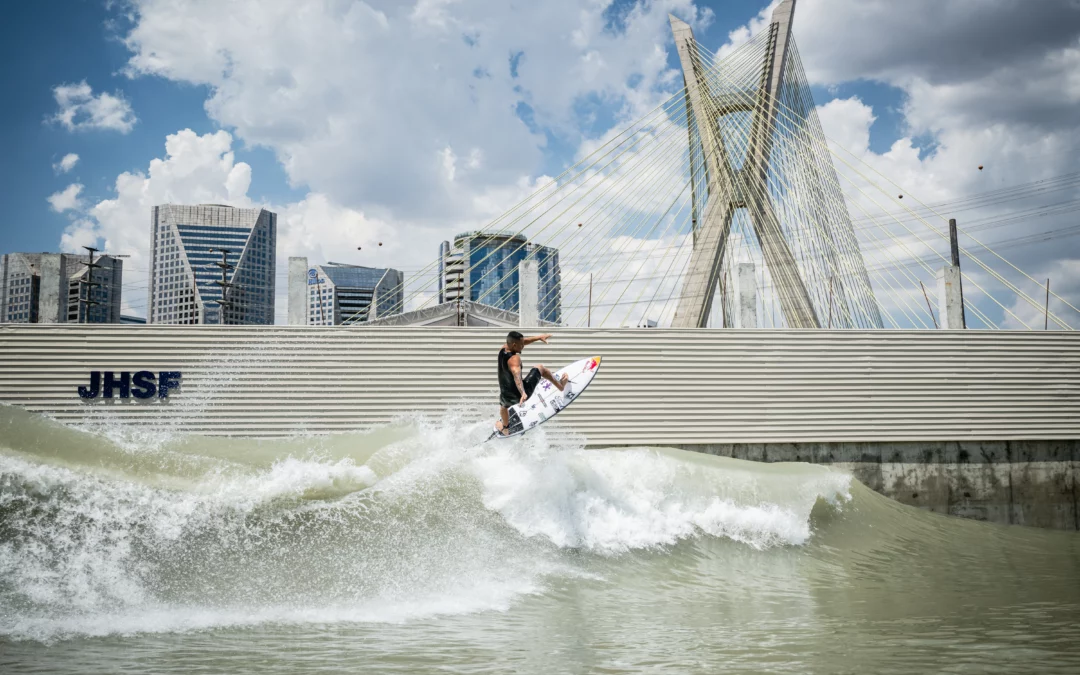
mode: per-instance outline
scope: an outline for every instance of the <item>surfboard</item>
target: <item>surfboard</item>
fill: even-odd
[[[565,374],[569,376],[569,380],[562,393],[549,381],[542,379],[532,394],[525,402],[509,408],[510,434],[504,434],[495,429],[489,440],[496,438],[509,438],[521,435],[549,420],[567,407],[580,396],[591,382],[598,371],[602,358],[598,356],[577,361],[555,372],[556,379],[560,379]]]

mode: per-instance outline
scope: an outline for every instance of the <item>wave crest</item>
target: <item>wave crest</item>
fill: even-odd
[[[1,423],[16,430],[0,443],[0,636],[48,640],[69,635],[148,630],[172,631],[264,619],[306,621],[322,616],[357,621],[396,621],[449,613],[504,610],[525,594],[544,592],[550,577],[602,574],[604,561],[703,537],[723,537],[759,550],[804,544],[811,538],[813,506],[822,500],[838,503],[849,497],[850,476],[809,465],[763,465],[666,449],[589,450],[550,442],[542,429],[513,442],[481,443],[486,426],[463,422],[461,413],[372,433],[256,442],[250,439],[168,438],[151,447],[63,427],[24,412],[3,409]]]

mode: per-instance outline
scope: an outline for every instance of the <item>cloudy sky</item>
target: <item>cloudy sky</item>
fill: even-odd
[[[167,202],[268,206],[279,213],[279,271],[289,255],[415,270],[434,259],[440,239],[487,222],[578,158],[580,149],[629,122],[681,85],[666,15],[670,12],[691,23],[701,44],[719,52],[759,31],[770,11],[763,0],[198,0],[42,0],[11,5],[0,43],[0,81],[8,95],[0,114],[3,155],[0,171],[5,217],[0,226],[0,251],[72,250],[93,243],[127,255],[125,303],[132,313],[144,313],[150,205]],[[1080,0],[798,0],[794,31],[827,135],[926,202],[948,202],[993,192],[956,217],[990,224],[980,234],[1034,277],[1051,277],[1064,297],[1080,300],[1080,236],[1076,235],[1080,181],[1066,178],[1080,167]],[[1007,200],[1007,187],[1047,180],[1059,188]],[[1038,209],[1061,204],[1049,217]]]

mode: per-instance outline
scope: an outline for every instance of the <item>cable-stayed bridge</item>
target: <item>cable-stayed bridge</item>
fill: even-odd
[[[976,237],[975,232],[991,223],[955,226],[950,237],[949,209],[961,203],[927,204],[824,135],[792,32],[795,0],[778,5],[768,28],[727,54],[716,54],[697,42],[689,25],[671,16],[671,27],[683,76],[683,88],[623,129],[598,140],[578,161],[472,236],[494,243],[457,262],[463,300],[475,306],[505,305],[507,296],[530,298],[537,280],[519,267],[543,250],[559,250],[558,292],[542,295],[535,316],[557,315],[566,326],[765,327],[788,328],[1070,328],[1080,317],[1079,309]],[[401,306],[378,308],[379,317],[409,311],[430,311],[448,303],[440,290],[447,276],[439,260],[407,277]]]

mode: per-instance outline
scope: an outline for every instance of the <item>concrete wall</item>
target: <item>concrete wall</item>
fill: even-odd
[[[590,446],[673,446],[767,461],[813,461],[849,467],[862,482],[900,500],[940,511],[1006,522],[1076,527],[1077,441],[1080,437],[1080,334],[1071,332],[625,329],[613,330],[561,329],[549,345],[534,345],[525,352],[525,364],[561,365],[592,354],[604,356],[600,374],[581,400],[544,428],[552,436],[575,434]],[[75,423],[107,419],[119,424],[167,425],[179,432],[265,436],[343,431],[385,424],[406,411],[437,413],[464,403],[495,414],[494,358],[507,329],[359,327],[56,325],[0,325],[0,400]],[[76,390],[95,371],[182,371],[184,388],[167,400],[81,400]]]
[[[776,462],[797,461],[830,465],[849,471],[863,484],[902,503],[944,514],[993,522],[1070,530],[1080,530],[1080,442],[1075,440],[1035,441],[1007,441],[816,443],[768,444],[701,444],[679,446],[685,449],[754,461]]]
[[[66,322],[68,305],[68,277],[65,272],[62,254],[42,254],[40,261],[39,323],[49,323]]]

